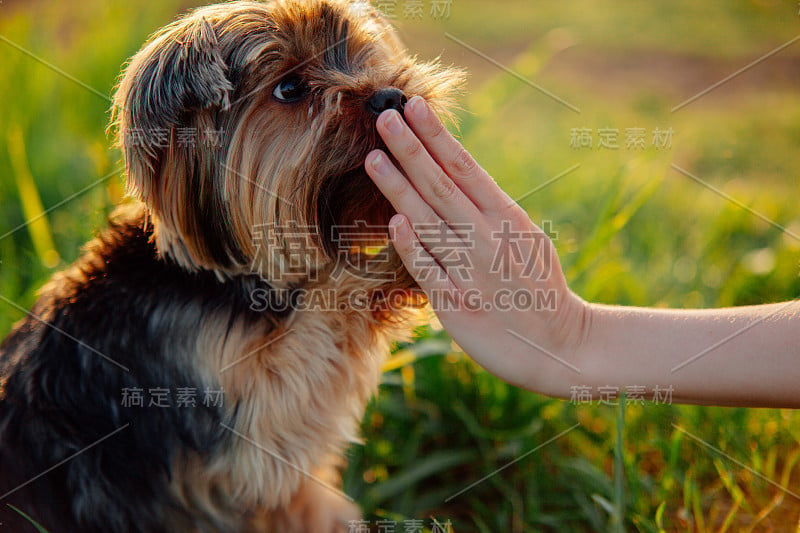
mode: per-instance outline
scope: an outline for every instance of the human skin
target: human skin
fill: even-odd
[[[648,390],[670,388],[675,402],[756,407],[800,407],[800,304],[796,301],[745,307],[698,310],[659,309],[609,306],[586,302],[569,289],[551,240],[453,137],[421,97],[414,97],[406,104],[403,117],[395,110],[385,111],[377,120],[377,130],[401,168],[380,150],[372,151],[365,160],[365,170],[398,212],[390,222],[390,236],[406,267],[434,303],[444,292],[464,304],[465,294],[480,294],[485,302],[500,291],[525,291],[555,294],[554,305],[543,308],[487,308],[471,305],[432,306],[442,324],[458,344],[481,366],[511,384],[555,397],[569,398],[576,387],[588,387],[596,399],[600,387],[624,389],[633,385]],[[435,241],[414,228],[440,223],[451,239],[464,239],[463,224],[471,228],[469,245],[461,250],[469,256],[470,276],[463,276],[448,267],[447,250],[438,250]],[[528,260],[525,264],[513,264],[500,276],[494,266],[498,246],[516,246]],[[497,234],[508,229],[528,238],[498,242]]]

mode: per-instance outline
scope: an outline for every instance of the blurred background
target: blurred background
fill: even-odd
[[[437,56],[470,72],[457,130],[466,147],[537,222],[550,228],[572,288],[585,299],[612,304],[695,308],[783,301],[800,295],[800,7],[795,0],[659,1],[397,0],[374,3],[394,19],[408,48],[426,60]],[[559,401],[511,388],[475,367],[440,329],[422,327],[415,342],[398,347],[386,368],[384,382],[363,423],[366,445],[352,446],[344,488],[361,503],[371,522],[421,520],[429,530],[435,519],[457,531],[796,531],[800,514],[800,420],[794,411],[704,408],[649,401]],[[124,195],[119,153],[107,137],[109,97],[121,66],[155,30],[196,3],[171,0],[147,2],[5,0],[0,3],[0,332],[3,337],[34,301],[37,289],[52,273],[70,263]]]

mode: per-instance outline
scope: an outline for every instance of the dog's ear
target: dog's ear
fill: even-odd
[[[199,17],[194,20],[182,20],[168,26],[153,36],[131,60],[123,72],[115,94],[112,113],[112,125],[116,126],[117,142],[124,152],[129,189],[142,200],[147,201],[154,185],[153,180],[158,178],[165,150],[175,151],[179,131],[195,129],[196,135],[197,115],[206,110],[223,109],[227,108],[233,87],[227,76],[227,68],[214,28],[205,18]]]

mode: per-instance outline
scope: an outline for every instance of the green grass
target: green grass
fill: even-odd
[[[7,504],[8,506],[27,520],[37,532],[42,533],[48,533],[47,530],[27,514],[11,504]]]
[[[580,167],[520,202],[537,222],[550,221],[571,287],[587,300],[616,304],[685,307],[741,305],[790,299],[800,294],[800,242],[670,167],[675,164],[799,235],[800,93],[758,73],[775,64],[767,62],[674,114],[669,110],[705,87],[665,74],[657,84],[642,86],[621,66],[587,82],[555,67],[577,56],[595,58],[643,57],[672,58],[681,66],[689,57],[732,67],[724,75],[800,34],[800,19],[794,2],[588,2],[533,3],[514,0],[502,4],[463,0],[454,2],[450,21],[400,21],[407,44],[425,56],[437,55],[472,69],[459,129],[464,143],[512,196],[518,197],[575,165]],[[763,478],[799,492],[800,424],[794,411],[659,405],[584,405],[550,399],[510,387],[480,370],[439,330],[428,326],[401,351],[363,422],[366,444],[352,447],[344,485],[372,519],[451,519],[456,531],[727,531],[794,530],[800,514],[799,502]],[[0,296],[27,308],[47,276],[72,261],[122,194],[118,157],[105,135],[109,101],[56,73],[6,43],[0,44],[0,236],[77,192],[87,189],[26,228],[0,239]],[[186,2],[152,2],[145,6],[89,0],[78,7],[62,3],[4,4],[0,8],[0,34],[107,95],[123,61]],[[445,38],[444,30],[482,50],[581,109],[578,115]],[[619,128],[622,149],[575,149],[568,146],[572,128]],[[671,149],[625,150],[625,128],[674,128]],[[4,335],[23,313],[0,301],[0,334]],[[779,54],[798,60],[800,43]],[[739,463],[699,443],[700,438]],[[668,62],[652,70],[667,73]]]

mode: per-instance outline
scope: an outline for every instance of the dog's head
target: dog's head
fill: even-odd
[[[366,247],[385,242],[385,226],[393,211],[362,169],[368,151],[383,146],[374,127],[379,112],[391,107],[400,109],[408,98],[421,94],[438,112],[446,114],[454,90],[462,83],[462,72],[416,61],[406,53],[389,24],[368,3],[339,0],[276,0],[264,2],[236,2],[203,7],[157,32],[131,60],[122,74],[114,100],[113,121],[124,154],[129,191],[147,205],[159,249],[187,268],[213,270],[225,277],[255,271],[271,281],[295,283],[327,268],[345,254],[361,254]],[[395,258],[386,258],[392,266],[401,264]]]

